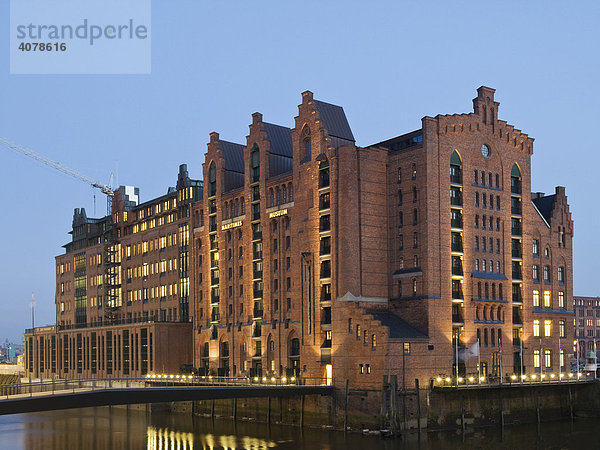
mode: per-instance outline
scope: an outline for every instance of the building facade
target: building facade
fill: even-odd
[[[574,323],[574,338],[579,351],[579,358],[582,362],[590,352],[596,353],[600,348],[600,297],[585,297],[575,296],[573,300],[573,307],[575,316]]]
[[[107,362],[128,361],[128,374],[144,375],[162,370],[143,359],[158,361],[162,339],[171,339],[162,348],[183,348],[179,360],[168,350],[170,367],[190,364],[202,374],[229,376],[290,376],[327,378],[338,384],[348,379],[355,386],[379,385],[384,374],[397,374],[404,384],[417,378],[424,381],[440,376],[495,376],[538,372],[554,376],[565,370],[573,352],[572,248],[573,226],[563,187],[550,196],[531,192],[531,158],[534,140],[499,118],[493,89],[480,87],[471,113],[424,117],[421,129],[365,147],[358,147],[342,107],[316,100],[311,92],[304,92],[292,129],[266,122],[255,112],[245,143],[228,142],[212,132],[202,168],[203,182],[190,180],[185,166],[181,167],[176,188],[163,197],[138,205],[133,188],[120,188],[114,199],[110,218],[88,219],[77,209],[73,225],[73,241],[57,259],[57,329],[26,333],[28,371],[48,377],[55,366],[38,362],[41,354],[53,361],[52,332],[56,335],[57,354],[66,355],[55,369],[60,376],[82,374],[106,375]],[[152,326],[152,351],[143,348],[146,341]],[[132,373],[132,357],[138,358],[140,370]],[[165,326],[180,337],[159,331]],[[108,341],[113,348],[107,359]]]

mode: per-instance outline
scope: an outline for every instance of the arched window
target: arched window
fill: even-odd
[[[258,182],[260,178],[260,157],[259,150],[258,146],[254,145],[251,152],[251,183]]]
[[[293,187],[292,183],[289,183],[288,186],[289,203],[293,201]]]
[[[451,183],[462,184],[462,164],[460,156],[456,150],[454,150],[451,156],[450,163],[450,179]]]
[[[329,162],[328,160],[324,160],[319,163],[319,188],[324,188],[330,186],[329,167]]]
[[[517,164],[516,163],[512,165],[511,174],[511,193],[516,194],[521,194],[521,173],[519,168]]]
[[[269,206],[271,207],[275,205],[275,202],[274,191],[271,187],[269,190]]]
[[[281,191],[279,187],[276,187],[276,191],[275,189],[276,195],[276,203],[277,205],[281,204]]]
[[[299,356],[300,354],[300,342],[298,338],[295,338],[290,341],[290,356]]]
[[[311,137],[310,128],[307,126],[305,126],[302,131],[301,144],[302,154],[302,162],[311,160]]]
[[[214,162],[211,162],[210,166],[209,167],[209,197],[215,196],[216,194],[216,166]]]
[[[241,201],[240,215],[244,215],[245,213],[245,199],[242,198]]]
[[[229,203],[227,202],[225,202],[224,207],[224,218],[227,219],[229,218]]]
[[[239,199],[235,199],[234,204],[234,212],[235,216],[238,216],[239,214]]]
[[[491,345],[493,348],[495,345],[495,329],[492,328],[490,331]]]
[[[486,327],[484,330],[484,346],[487,347],[488,345],[488,330]]]
[[[282,199],[284,204],[287,203],[287,190],[286,185],[283,185],[282,188]]]

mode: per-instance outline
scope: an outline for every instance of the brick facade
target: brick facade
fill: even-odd
[[[558,186],[554,195],[531,194],[531,165],[533,139],[500,119],[493,89],[480,87],[471,113],[425,117],[419,130],[365,147],[357,147],[342,107],[315,100],[311,91],[304,92],[292,129],[265,122],[261,114],[254,113],[245,144],[228,142],[211,132],[203,167],[203,189],[181,169],[177,188],[165,197],[143,205],[129,205],[118,195],[113,205],[121,280],[113,321],[193,323],[193,347],[188,359],[200,373],[233,376],[273,376],[332,377],[335,384],[349,379],[354,386],[378,386],[383,374],[395,374],[406,384],[444,376],[476,374],[478,357],[464,357],[479,339],[482,375],[519,374],[522,362],[524,372],[558,374],[572,354],[572,244],[573,228],[564,188]],[[78,327],[83,319],[74,315],[74,277],[61,272],[63,265],[71,270],[77,250],[67,247],[67,253],[57,258],[57,324]],[[89,282],[87,320],[102,329],[98,287]],[[148,228],[153,214],[139,215],[144,210],[162,214],[156,205],[168,205],[171,197],[176,201],[170,221]],[[90,278],[104,270],[94,257],[106,243],[85,246]],[[157,250],[155,241],[175,233],[178,244]],[[140,255],[136,247],[152,240],[148,252]],[[123,257],[129,246],[137,252],[128,260]],[[130,283],[122,281],[131,267],[134,275]],[[165,284],[169,295],[153,295]],[[160,269],[163,259],[170,265],[165,274]],[[64,295],[62,278],[69,279]]]

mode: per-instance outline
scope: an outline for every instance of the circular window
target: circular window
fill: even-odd
[[[484,157],[488,158],[490,154],[490,149],[486,144],[482,144],[481,148],[481,152]]]

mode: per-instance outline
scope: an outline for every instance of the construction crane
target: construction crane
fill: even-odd
[[[98,189],[107,196],[107,207],[108,225],[105,229],[103,237],[104,245],[104,275],[106,283],[106,291],[104,302],[105,317],[108,323],[113,323],[116,319],[120,304],[120,283],[119,279],[120,263],[116,242],[113,231],[111,216],[111,208],[112,200],[115,195],[115,191],[110,186],[112,180],[113,174],[111,173],[108,185],[101,183],[66,166],[58,162],[52,160],[29,149],[11,142],[6,139],[0,137],[0,143],[7,147],[34,159],[48,166],[58,170]]]
[[[0,138],[0,143],[14,150],[32,158],[75,178],[86,183],[99,190],[108,197],[108,205],[110,205],[110,201],[115,194],[110,185],[112,181],[112,173],[111,173],[108,185],[101,183],[66,166],[58,162],[52,160],[29,149],[11,142],[4,138]],[[111,214],[109,210],[107,214]]]

